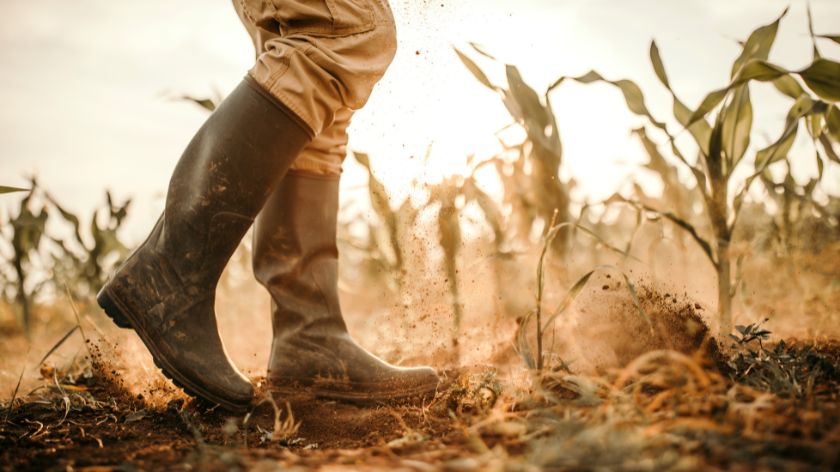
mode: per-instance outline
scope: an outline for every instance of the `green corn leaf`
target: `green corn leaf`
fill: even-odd
[[[836,164],[840,164],[840,157],[834,149],[833,144],[826,134],[822,133],[818,138],[828,159],[836,163]]]
[[[373,173],[368,154],[354,151],[352,154],[357,161],[365,167],[368,173],[369,181],[368,185],[369,191],[369,197],[374,210],[386,223],[390,220],[394,218],[394,213],[390,206],[388,195],[384,185],[376,177]]]
[[[834,105],[830,105],[825,115],[826,127],[827,132],[832,138],[835,142],[840,142],[840,109]]]
[[[661,83],[665,86],[671,94],[673,101],[673,111],[674,116],[681,125],[687,128],[704,155],[708,155],[709,138],[711,133],[711,129],[708,123],[704,120],[698,120],[689,126],[689,121],[693,113],[676,95],[670,85],[658,47],[652,40],[649,53],[654,70]]]
[[[459,50],[453,47],[454,50],[462,62],[478,81],[486,87],[497,92],[499,88],[492,84],[485,74],[477,65],[477,64]]]
[[[0,186],[0,194],[12,193],[17,192],[28,192],[31,190],[22,188],[7,186]]]
[[[535,123],[539,128],[544,130],[549,122],[546,110],[535,91],[525,83],[516,67],[512,65],[506,65],[506,72],[510,93],[522,114],[522,118],[527,122]]]
[[[74,326],[48,350],[37,365],[39,366],[43,365],[46,360],[80,327],[78,324]]]
[[[790,73],[782,68],[760,60],[753,60],[742,67],[731,84],[724,88],[709,93],[704,99],[699,107],[692,115],[689,120],[690,125],[702,118],[722,102],[730,90],[741,85],[746,83],[751,80],[764,81],[771,81]]]
[[[692,224],[671,212],[661,211],[657,209],[638,201],[625,198],[619,194],[614,194],[607,202],[620,202],[628,204],[652,214],[658,217],[662,217],[670,221],[688,233],[702,249],[714,266],[717,264],[716,258],[714,252],[710,243],[703,238]]]
[[[650,115],[644,101],[644,97],[642,92],[638,85],[629,80],[624,79],[613,82],[615,85],[621,89],[628,107],[633,113],[640,115]]]
[[[585,74],[573,79],[581,83],[588,84],[593,83],[599,81],[606,81],[597,71],[591,70]]]
[[[690,125],[701,119],[713,109],[722,102],[728,92],[728,88],[717,90],[708,94],[701,103],[699,107],[694,111],[688,121],[689,126]]]
[[[822,159],[821,158],[818,150],[815,150],[815,158],[818,170],[818,179],[814,180],[821,180],[823,176],[824,170],[824,164]]]
[[[492,60],[496,61],[497,59],[492,55],[486,51],[483,46],[480,45],[474,42],[469,42],[469,44],[475,51],[484,56]]]
[[[71,224],[74,230],[74,235],[77,241],[83,246],[85,245],[81,237],[80,228],[80,221],[78,217],[61,206],[50,194],[46,194],[46,200],[57,209],[64,220]],[[95,220],[95,214],[94,216],[94,222]]]
[[[631,281],[629,277],[626,273],[622,271],[622,275],[625,281],[625,285],[638,312],[645,320],[652,332],[653,328],[652,321],[641,305],[635,286]]]
[[[664,183],[668,181],[667,175],[675,169],[669,164],[663,155],[659,150],[657,145],[648,135],[646,129],[643,127],[632,131],[633,134],[638,137],[649,159],[647,164],[643,165],[648,169],[659,174]]]
[[[790,75],[784,75],[772,81],[773,86],[781,93],[795,100],[805,93],[804,89],[794,77]]]
[[[823,114],[818,113],[809,115],[806,119],[807,125],[807,129],[811,137],[815,139],[819,137],[822,133],[823,129]]]
[[[651,41],[649,52],[650,57],[653,68],[655,73],[662,84],[669,90],[671,90],[671,88],[659,51],[658,47],[655,42],[656,41]]]
[[[737,88],[725,112],[722,127],[722,138],[724,151],[730,165],[726,172],[730,174],[743,157],[749,145],[753,119],[753,112],[748,85],[746,84]]]
[[[751,80],[764,81],[771,81],[790,73],[787,70],[763,60],[753,60],[742,67],[738,74],[729,88],[733,88]]]
[[[594,274],[595,270],[591,270],[577,280],[573,286],[569,290],[566,294],[563,299],[548,319],[543,325],[542,332],[546,332],[548,327],[569,307],[586,285],[593,274]]]
[[[575,77],[562,77],[555,82],[549,89],[549,91],[561,83],[566,79],[570,79],[580,83],[589,84],[597,82],[604,82],[617,87],[622,93],[625,99],[626,104],[629,110],[638,115],[648,118],[654,126],[668,133],[664,124],[656,120],[650,112],[646,105],[643,93],[640,87],[632,81],[623,79],[613,81],[605,79],[597,72],[593,70],[581,76]]]
[[[711,134],[709,154],[706,158],[706,165],[710,178],[710,182],[713,188],[719,183],[724,181],[726,170],[726,163],[724,162],[722,132],[724,113],[718,114]]]
[[[765,172],[769,165],[785,158],[788,154],[795,140],[798,130],[800,119],[816,113],[823,113],[822,102],[814,101],[806,95],[802,95],[793,105],[787,115],[784,131],[774,143],[757,152],[754,166],[755,172],[746,179],[742,187],[733,200],[733,220],[729,225],[730,230],[735,227],[741,206],[748,191],[754,179]]]
[[[833,102],[840,101],[840,63],[821,58],[815,61],[805,69],[799,72],[799,74],[805,82],[807,86],[823,99]]]
[[[763,169],[772,163],[777,162],[787,157],[798,133],[798,122],[791,128],[787,131],[774,143],[756,152],[755,164],[756,169]]]
[[[208,111],[212,112],[216,109],[217,105],[216,101],[210,98],[201,98],[188,95],[181,95],[178,99],[191,102]]]
[[[770,50],[775,40],[779,24],[781,20],[789,11],[786,7],[779,17],[774,21],[753,31],[745,42],[741,53],[733,64],[730,77],[732,78],[736,77],[743,66],[752,60],[756,59],[764,61],[768,59]]]

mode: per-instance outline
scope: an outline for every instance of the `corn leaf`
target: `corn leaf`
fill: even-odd
[[[807,125],[807,129],[812,138],[816,139],[822,134],[823,130],[823,114],[811,114],[806,118]]]
[[[658,217],[662,217],[669,220],[688,233],[701,248],[715,266],[717,263],[712,247],[709,242],[702,238],[696,228],[689,222],[671,212],[661,211],[639,201],[629,199],[618,194],[615,194],[606,201],[606,203],[620,202],[628,204],[652,214]]]
[[[522,119],[527,122],[535,123],[541,129],[543,129],[548,125],[549,121],[546,110],[535,91],[525,83],[516,67],[512,65],[506,65],[506,72],[510,93],[522,114]]]
[[[785,129],[776,142],[757,152],[754,166],[755,172],[746,179],[742,187],[733,200],[733,219],[729,226],[730,230],[735,227],[741,207],[748,191],[754,179],[765,172],[770,164],[785,158],[788,154],[795,140],[798,129],[800,119],[816,113],[823,113],[822,102],[816,102],[804,94],[791,108],[786,118]]]
[[[760,150],[756,154],[756,168],[764,168],[770,164],[777,162],[785,158],[788,154],[793,144],[798,133],[798,126],[794,126],[791,132],[783,135],[779,140],[768,146]]]
[[[823,161],[820,156],[819,151],[818,149],[815,149],[815,158],[818,170],[818,179],[815,180],[821,180],[823,176],[824,170],[824,165]]]
[[[687,128],[704,155],[708,155],[708,148],[711,129],[708,123],[704,120],[698,120],[689,126],[689,120],[693,113],[676,95],[670,85],[658,47],[652,40],[649,53],[651,61],[655,72],[660,81],[671,94],[673,101],[673,111],[674,116],[681,125]]]
[[[475,51],[489,59],[496,61],[497,59],[492,55],[485,50],[483,46],[482,46],[474,42],[469,42],[469,44]]]
[[[723,101],[729,89],[725,88],[710,92],[703,100],[698,108],[693,112],[688,121],[688,125],[690,125],[702,118]]]
[[[799,120],[812,112],[816,103],[807,95],[803,95],[791,108],[786,119],[785,128],[781,136],[772,144],[758,151],[756,155],[755,168],[761,171],[769,165],[786,157],[794,142],[798,131],[798,126]]]
[[[717,115],[710,139],[710,146],[709,153],[706,159],[706,164],[714,194],[715,186],[725,181],[725,172],[726,172],[723,152],[722,128],[723,124],[724,112]]]
[[[773,86],[781,93],[795,100],[805,93],[804,89],[794,77],[790,75],[784,75],[772,81]]]
[[[840,101],[840,63],[825,59],[820,58],[815,61],[805,69],[799,72],[799,74],[805,82],[807,86],[823,99],[833,102]]]
[[[31,190],[22,188],[7,186],[0,186],[0,194],[12,193],[17,192],[27,192]]]
[[[734,88],[746,83],[751,80],[764,81],[772,81],[790,73],[786,70],[780,67],[761,60],[753,60],[741,68],[734,80],[726,87],[709,93],[704,99],[698,109],[694,112],[689,120],[689,125],[702,118],[722,102],[728,93]]]
[[[552,314],[544,324],[541,332],[546,332],[547,329],[554,321],[558,317],[567,309],[589,281],[589,280],[596,270],[591,270],[577,280],[573,286],[571,287]]]
[[[477,65],[477,64],[459,50],[453,47],[454,50],[462,62],[478,81],[486,87],[497,92],[499,88],[492,84],[485,74]]]
[[[79,325],[77,324],[70,329],[65,335],[49,349],[39,362],[37,366],[43,365],[46,360],[77,330],[79,329]]]
[[[605,79],[595,71],[591,71],[579,77],[560,77],[549,87],[547,93],[568,79],[587,84],[600,81],[614,85],[622,89],[628,108],[647,118],[651,124],[665,133],[668,137],[673,154],[685,165],[689,168],[697,181],[705,203],[707,199],[706,179],[701,169],[689,163],[676,144],[673,136],[669,132],[665,124],[656,120],[650,113],[645,105],[641,89],[629,80],[612,81]],[[708,137],[711,133],[709,125],[703,120],[696,121],[696,126],[689,126],[693,123],[686,123],[692,113],[674,97],[675,115],[682,125],[688,126],[704,155],[708,149]]]
[[[181,95],[178,99],[191,102],[197,105],[203,109],[207,111],[213,112],[216,108],[217,104],[215,100],[211,98],[201,98],[188,95]]]
[[[840,157],[834,149],[833,144],[826,134],[822,133],[818,138],[828,159],[840,165]]]
[[[774,21],[753,31],[745,42],[741,53],[732,66],[730,77],[732,78],[736,77],[743,66],[752,60],[756,59],[764,61],[768,59],[770,50],[775,40],[779,24],[781,20],[789,11],[786,7],[779,17]]]
[[[671,90],[671,88],[659,51],[658,47],[655,42],[656,41],[651,41],[649,53],[652,65],[655,73],[659,79],[662,84],[669,90]]]
[[[376,177],[373,173],[368,154],[354,151],[353,155],[356,160],[365,167],[368,173],[369,181],[369,195],[373,209],[380,217],[387,221],[388,220],[394,218],[393,210],[391,209],[387,192],[384,185]]]
[[[743,157],[749,145],[753,119],[753,112],[748,85],[744,84],[736,89],[732,99],[726,109],[722,125],[722,136],[724,151],[730,166],[727,170],[727,174],[731,172]]]
[[[84,242],[81,237],[80,228],[80,220],[76,215],[63,208],[50,194],[46,194],[46,198],[59,212],[63,219],[72,225],[74,230],[74,236],[79,243],[84,246]],[[94,217],[91,223],[95,224],[96,215],[94,212]]]
[[[621,271],[623,277],[625,281],[625,285],[638,312],[644,318],[648,325],[652,332],[653,328],[652,322],[649,316],[645,311],[641,305],[635,286],[631,281],[628,275],[623,271]]]
[[[831,105],[825,114],[826,128],[827,131],[834,141],[840,142],[840,110],[836,105]]]

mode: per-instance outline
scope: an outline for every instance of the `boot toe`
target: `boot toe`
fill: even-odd
[[[426,388],[429,390],[434,390],[440,382],[440,378],[437,373],[436,370],[430,367],[415,367],[408,370],[409,377],[410,381],[406,382],[411,386],[419,389]]]

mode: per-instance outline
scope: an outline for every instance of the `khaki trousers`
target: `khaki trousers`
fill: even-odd
[[[313,140],[303,151],[292,166],[295,170],[318,174],[340,175],[348,139],[347,130],[354,111],[362,107],[391,62],[396,51],[396,34],[393,16],[386,0],[233,0],[234,7],[253,41],[256,52],[256,62],[249,75],[295,114],[311,133]]]

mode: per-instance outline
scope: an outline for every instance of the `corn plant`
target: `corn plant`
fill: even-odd
[[[634,202],[647,211],[663,216],[688,232],[715,268],[718,278],[718,298],[720,333],[723,337],[732,330],[732,299],[735,293],[731,278],[730,246],[740,210],[755,179],[765,173],[770,165],[787,158],[802,121],[814,140],[817,163],[821,178],[826,159],[837,162],[833,145],[840,140],[840,114],[835,103],[840,97],[840,64],[820,56],[814,40],[814,58],[810,65],[800,71],[789,71],[767,61],[784,11],[775,21],[753,31],[743,45],[742,51],[731,67],[730,82],[727,86],[709,93],[696,110],[692,110],[678,98],[669,81],[656,42],[651,43],[650,56],[656,76],[672,96],[674,118],[692,137],[696,144],[699,157],[693,162],[686,158],[686,153],[675,143],[675,136],[664,123],[654,118],[645,105],[642,90],[630,80],[610,81],[594,71],[578,77],[561,77],[549,89],[556,87],[566,80],[574,80],[581,83],[606,82],[620,89],[631,112],[646,118],[649,126],[665,135],[672,153],[679,163],[690,170],[702,198],[704,212],[711,234],[706,237],[692,224],[672,209],[664,210]],[[756,151],[752,160],[744,159],[751,144],[753,113],[749,87],[752,81],[770,82],[779,92],[793,100],[781,133],[772,143]],[[753,168],[745,179],[734,179],[736,167],[750,164]],[[713,112],[714,116],[710,123],[705,117]]]
[[[453,324],[451,338],[453,348],[459,349],[458,340],[460,334],[463,315],[463,307],[459,285],[459,275],[458,262],[460,250],[463,244],[459,215],[464,203],[461,194],[463,187],[458,176],[450,176],[440,184],[431,188],[429,201],[426,206],[437,206],[437,219],[438,241],[443,253],[443,266],[453,311]]]
[[[820,238],[817,233],[820,228],[826,235],[837,231],[840,216],[837,212],[840,207],[840,198],[826,194],[824,200],[817,198],[817,187],[820,182],[818,178],[810,178],[804,185],[797,183],[791,174],[790,162],[785,161],[785,171],[781,179],[776,180],[768,171],[761,175],[760,180],[768,195],[776,204],[778,211],[772,217],[772,226],[775,234],[777,234],[781,252],[787,254],[799,243],[804,242],[795,240],[797,234],[808,235],[806,242],[809,249],[818,249],[819,243],[830,239],[826,237]],[[817,223],[810,228],[804,228],[811,222]]]
[[[653,331],[653,323],[641,305],[634,285],[627,274],[618,268],[610,265],[599,266],[589,270],[575,282],[555,309],[544,320],[543,305],[546,273],[545,265],[552,239],[565,229],[579,230],[622,258],[631,258],[629,242],[626,251],[608,243],[597,233],[578,222],[563,222],[556,224],[553,218],[549,231],[543,239],[543,244],[537,264],[535,308],[520,320],[516,336],[516,348],[528,368],[540,374],[546,366],[546,353],[544,347],[544,337],[554,323],[571,305],[597,270],[610,270],[619,272],[624,280],[624,286],[639,314]],[[529,341],[529,325],[534,322],[534,347]],[[559,364],[551,368],[569,371],[568,366],[561,358]]]
[[[68,211],[49,193],[45,193],[45,197],[52,207],[56,209],[63,220],[72,226],[72,239],[49,237],[59,249],[58,253],[53,255],[52,268],[57,284],[72,282],[72,286],[56,288],[70,290],[77,297],[92,296],[104,285],[107,275],[128,254],[128,249],[119,238],[117,233],[124,222],[131,204],[131,198],[122,203],[115,203],[110,192],[106,191],[105,211],[96,208],[92,213],[87,235],[83,235],[79,217]]]
[[[39,289],[38,285],[29,290],[29,268],[32,256],[38,252],[41,245],[48,216],[48,211],[43,201],[37,198],[36,193],[38,186],[34,177],[31,181],[31,188],[26,196],[21,199],[17,215],[11,216],[7,226],[11,226],[10,245],[12,250],[8,261],[14,270],[16,291],[15,298],[21,310],[21,323],[26,334],[30,334],[32,317],[31,312],[31,296]],[[3,193],[8,193],[22,190],[6,186]]]
[[[352,155],[366,170],[368,174],[368,183],[367,188],[371,207],[379,221],[368,225],[368,241],[363,249],[385,273],[390,274],[393,288],[399,297],[404,297],[406,290],[405,276],[406,272],[404,251],[402,241],[405,236],[413,227],[419,215],[420,209],[415,207],[408,197],[399,207],[393,209],[386,189],[382,181],[377,178],[372,169],[369,156],[365,153],[353,151]]]
[[[509,64],[505,65],[507,88],[493,84],[473,60],[456,48],[457,55],[467,68],[482,85],[497,93],[516,124],[526,132],[526,141],[505,148],[518,154],[517,159],[500,176],[505,180],[514,180],[505,184],[506,197],[510,200],[515,200],[516,214],[524,218],[522,225],[525,233],[529,234],[533,224],[542,223],[544,236],[549,232],[551,218],[556,214],[559,222],[569,221],[570,185],[560,179],[560,167],[563,155],[558,125],[547,92],[542,98],[522,78],[518,68]],[[565,238],[554,238],[553,249],[562,250],[565,245]],[[495,59],[473,43],[473,50],[495,62]],[[530,165],[527,169],[526,162]]]
[[[21,200],[17,214],[11,217],[8,225],[11,229],[11,235],[3,234],[10,249],[6,262],[13,268],[14,277],[4,277],[6,284],[14,286],[14,298],[20,309],[22,326],[27,334],[31,331],[32,315],[32,299],[46,287],[52,285],[56,292],[70,290],[73,295],[80,297],[90,296],[98,290],[105,281],[105,276],[116,263],[126,254],[127,250],[117,237],[117,233],[127,215],[130,200],[122,204],[115,204],[110,193],[106,192],[108,218],[104,224],[100,224],[100,210],[94,211],[87,235],[83,231],[78,217],[64,208],[55,198],[41,188],[33,177],[30,191]],[[47,223],[56,212],[62,220],[71,224],[72,239],[67,240],[54,236],[47,231]],[[46,273],[47,277],[36,277]]]

